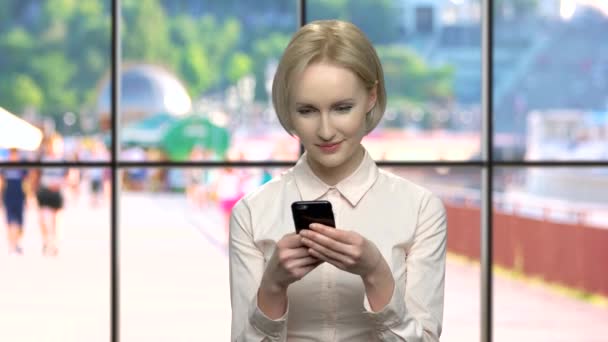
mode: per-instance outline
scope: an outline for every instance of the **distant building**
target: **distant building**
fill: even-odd
[[[124,124],[142,119],[156,113],[165,113],[181,117],[192,110],[192,101],[181,81],[175,76],[163,67],[150,64],[132,64],[124,67],[122,71],[122,86],[120,107],[121,111],[120,123]],[[96,106],[96,111],[104,129],[108,129],[110,125],[111,102],[110,79],[107,75],[101,83]]]
[[[403,13],[403,18],[404,26],[408,35],[419,35],[438,34],[441,30],[443,26],[450,25],[457,23],[464,24],[462,23],[480,22],[480,6],[477,1],[467,0],[453,0],[449,1],[443,0],[403,0],[401,6]]]

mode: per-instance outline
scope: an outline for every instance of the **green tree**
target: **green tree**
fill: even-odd
[[[79,105],[77,102],[77,89],[69,87],[69,82],[76,70],[75,66],[66,59],[64,53],[60,51],[50,51],[45,54],[37,55],[31,62],[31,75],[38,83],[45,93],[45,100],[44,104],[46,108],[47,114],[56,115],[60,115],[64,111],[77,109]]]
[[[389,98],[396,100],[405,99],[416,102],[433,101],[447,101],[453,96],[453,71],[451,67],[442,67],[434,68],[430,66],[419,56],[414,52],[406,47],[402,46],[378,46],[377,49],[383,65],[386,87]]]
[[[240,52],[235,52],[231,57],[227,63],[225,72],[227,76],[228,81],[233,84],[237,82],[241,78],[247,74],[252,73],[252,69],[253,63],[252,59],[247,54]]]
[[[177,59],[173,49],[170,40],[168,20],[158,0],[148,0],[144,1],[136,0],[127,0],[122,3],[122,11],[124,20],[124,24],[122,34],[122,42],[124,59],[130,61],[159,63],[168,66],[174,66]]]
[[[21,74],[11,74],[9,75],[4,75],[2,84],[0,82],[0,104],[8,110],[15,113],[20,113],[29,107],[34,108],[38,108],[42,105],[44,98],[43,92],[40,87],[36,84],[34,80],[27,75]]]
[[[0,50],[4,52],[0,57],[0,80],[3,90],[0,94],[0,103],[13,105],[15,111],[20,111],[27,107],[33,107],[43,115],[59,116],[66,111],[78,111],[86,101],[92,99],[96,84],[108,66],[109,36],[110,29],[107,8],[98,2],[66,0],[29,1],[8,0],[0,3],[0,13],[10,19],[0,25]],[[35,17],[31,13],[37,13]]]
[[[210,57],[211,64],[218,70],[224,71],[220,76],[219,84],[217,84],[220,88],[224,88],[229,82],[225,74],[229,64],[231,54],[237,49],[241,33],[241,26],[238,20],[234,18],[228,18],[221,24],[217,24],[213,17],[205,16],[201,22],[201,38],[204,46]]]
[[[256,99],[264,101],[268,98],[265,87],[266,71],[267,64],[272,60],[278,61],[288,44],[290,39],[290,34],[278,32],[272,32],[268,36],[255,40],[253,44],[253,53],[254,73],[256,80],[256,91],[255,89]]]
[[[191,44],[185,48],[185,52],[181,54],[180,59],[179,71],[183,78],[190,93],[196,96],[208,90],[218,79],[218,73],[212,66],[206,53],[206,50],[195,44]]]

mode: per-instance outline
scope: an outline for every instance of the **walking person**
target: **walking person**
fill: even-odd
[[[28,173],[27,169],[13,168],[0,169],[0,188],[2,193],[2,197],[4,205],[7,228],[7,234],[8,250],[10,255],[22,255],[23,253],[21,242],[23,235],[24,212],[26,196],[25,190]],[[9,152],[8,162],[18,162],[20,159],[19,151],[13,147]]]
[[[104,168],[96,167],[87,169],[86,174],[90,187],[90,203],[91,207],[96,208],[105,200],[104,189]],[[109,156],[108,152],[102,141],[95,141],[93,144],[91,153],[85,156],[84,159],[90,162],[100,162],[108,160]]]
[[[68,170],[63,167],[46,167],[40,170],[40,176],[36,196],[38,201],[40,224],[43,245],[42,251],[44,256],[55,256],[58,254],[57,238],[57,231],[58,215],[64,206],[64,198],[62,193],[62,189],[67,183]],[[44,149],[40,160],[43,162],[58,162],[63,161],[63,142],[60,136],[54,135],[45,142]]]

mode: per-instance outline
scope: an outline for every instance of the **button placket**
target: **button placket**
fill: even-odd
[[[329,272],[328,264],[324,263],[321,267],[321,302],[322,308],[321,313],[321,317],[323,321],[323,329],[326,335],[330,328],[328,318],[332,309],[330,302],[331,295],[328,290],[329,276],[328,272]]]
[[[330,188],[329,192],[328,193],[328,200],[331,202],[334,214],[335,222],[336,220],[336,225],[338,225],[339,219],[339,214],[341,206],[340,199],[340,195],[337,189],[335,188]]]
[[[337,309],[337,291],[335,290],[335,286],[337,274],[337,270],[334,266],[328,269],[327,289],[329,297],[328,305],[329,307],[328,324],[328,328],[326,331],[325,340],[330,341],[336,341]],[[332,204],[336,224],[338,227],[340,220],[341,196],[338,190],[332,187],[329,190],[327,195],[329,200]]]

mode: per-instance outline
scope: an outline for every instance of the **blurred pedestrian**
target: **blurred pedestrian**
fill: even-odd
[[[226,239],[228,238],[230,217],[232,209],[245,193],[244,189],[247,181],[247,173],[243,170],[231,167],[220,169],[215,180],[214,191],[223,216],[223,226],[225,227]],[[230,150],[227,155],[227,160],[232,161],[243,160],[244,158],[243,154],[235,150]]]
[[[125,187],[130,190],[139,191],[144,190],[146,181],[148,176],[148,171],[146,168],[138,167],[126,168],[125,181]],[[132,146],[123,151],[121,158],[125,161],[136,162],[143,162],[147,160],[146,155],[145,149],[139,146]]]
[[[57,241],[57,222],[58,215],[64,205],[64,198],[62,193],[62,189],[67,183],[67,178],[68,172],[66,168],[60,167],[46,167],[40,170],[40,176],[38,188],[36,195],[38,202],[40,218],[40,225],[43,243],[42,253],[47,256],[55,256],[58,254]],[[63,142],[60,136],[54,135],[45,142],[40,160],[43,162],[58,162],[63,161]]]
[[[7,228],[7,232],[8,250],[10,255],[19,255],[23,254],[23,250],[21,244],[23,233],[24,211],[26,198],[24,188],[25,190],[28,173],[27,169],[15,168],[0,169],[0,186],[4,205]],[[17,162],[21,159],[18,150],[13,148],[9,150],[8,160],[11,162]]]
[[[204,181],[203,177],[204,177],[203,169],[197,166],[189,168],[185,169],[186,181],[186,196],[189,202],[197,208],[202,208],[205,199],[204,194],[204,186],[201,186]],[[205,152],[202,146],[197,146],[193,147],[189,156],[189,161],[195,162],[204,160]]]
[[[96,167],[88,169],[86,173],[90,187],[90,203],[93,208],[98,207],[105,197],[104,192],[105,191],[104,184],[104,168]],[[104,144],[100,141],[93,142],[91,153],[86,156],[85,159],[90,162],[98,162],[107,161],[109,157],[109,154]]]

